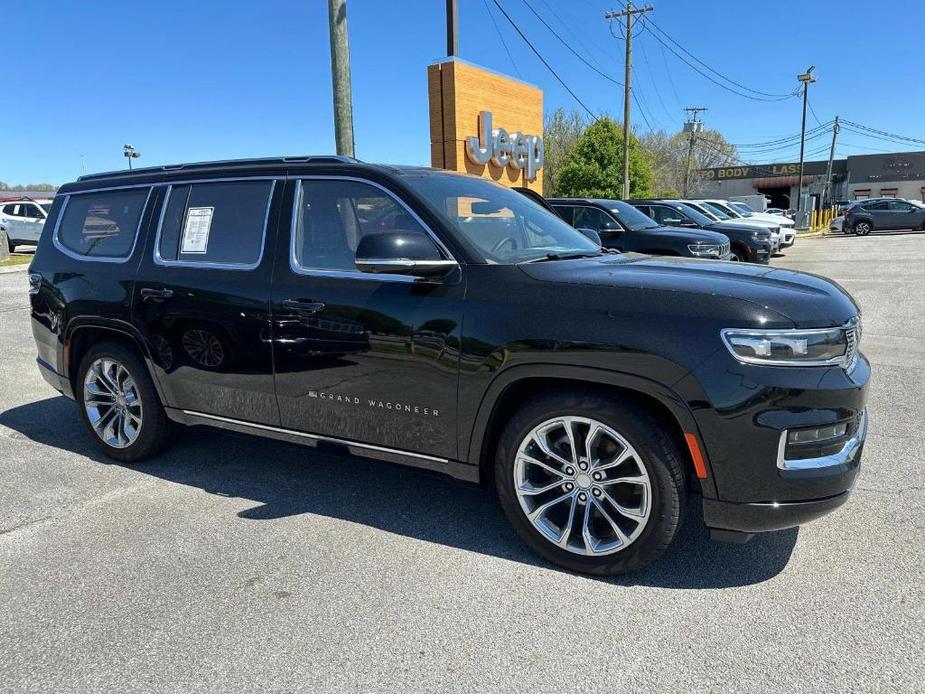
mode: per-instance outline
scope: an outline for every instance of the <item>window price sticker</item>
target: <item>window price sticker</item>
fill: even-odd
[[[203,254],[207,253],[207,248],[213,215],[214,207],[192,207],[188,209],[181,240],[181,254]]]

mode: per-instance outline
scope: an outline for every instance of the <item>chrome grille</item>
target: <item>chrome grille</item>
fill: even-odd
[[[729,253],[730,249],[730,244],[728,242],[722,244],[721,243],[719,256],[722,257]]]

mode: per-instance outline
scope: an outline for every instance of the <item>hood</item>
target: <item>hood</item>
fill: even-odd
[[[721,220],[715,223],[722,226],[740,226],[750,228],[756,228],[767,229],[773,232],[775,231],[779,231],[779,225],[761,220],[752,220],[744,218],[729,220]]]
[[[646,229],[639,232],[647,234],[651,233],[656,234],[662,238],[668,238],[687,243],[701,243],[722,244],[728,242],[728,238],[721,233],[702,229],[695,229],[683,227],[663,226]]]
[[[734,238],[740,240],[747,240],[751,239],[752,235],[756,230],[755,226],[742,225],[728,222],[714,222],[705,229],[727,235],[730,239]],[[761,227],[769,231],[766,227]]]
[[[677,257],[647,256],[629,253],[618,255],[606,255],[580,259],[521,264],[522,271],[537,281],[673,292],[738,299],[789,319],[797,327],[805,328],[838,326],[859,315],[859,309],[849,294],[833,281],[811,274],[759,265]]]

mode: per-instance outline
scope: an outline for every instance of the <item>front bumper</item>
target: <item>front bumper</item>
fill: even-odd
[[[704,520],[714,539],[740,542],[745,541],[755,534],[786,529],[799,526],[821,517],[836,509],[847,501],[851,489],[834,496],[798,502],[738,503],[709,499],[704,499],[703,504]]]
[[[786,229],[788,230],[781,229],[781,239],[780,248],[789,248],[794,244],[796,235],[794,229]]]

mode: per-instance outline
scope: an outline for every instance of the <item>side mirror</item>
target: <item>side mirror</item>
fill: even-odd
[[[589,228],[579,228],[576,230],[585,236],[599,247],[603,246],[600,234],[596,230]]]
[[[384,274],[400,274],[431,278],[445,277],[458,267],[458,262],[444,258],[430,238],[421,233],[399,231],[375,233],[364,236],[357,247],[355,264],[361,272]]]

